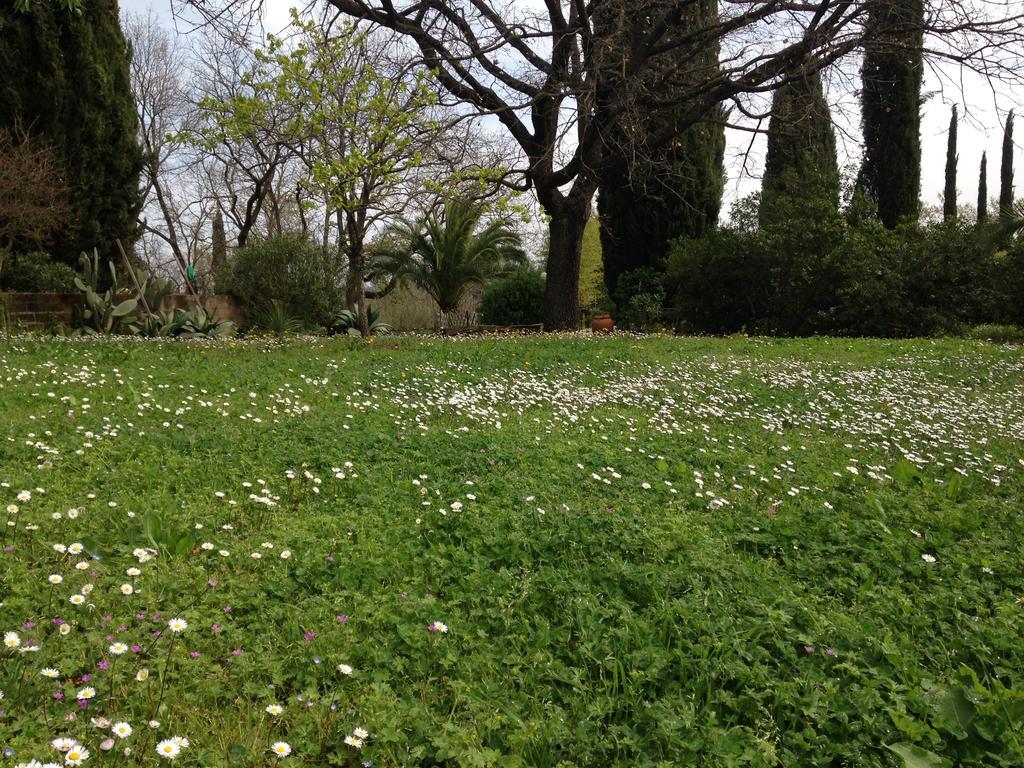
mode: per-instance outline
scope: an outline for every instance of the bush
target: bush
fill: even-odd
[[[523,325],[541,323],[543,318],[543,304],[545,281],[543,273],[539,270],[527,268],[514,271],[488,285],[484,292],[481,305],[481,322],[485,324],[500,325]]]
[[[728,333],[742,330],[783,335],[907,336],[951,333],[964,326],[990,322],[1014,323],[1020,292],[1016,251],[998,252],[993,229],[955,220],[922,225],[910,224],[889,231],[873,216],[848,208],[845,216],[826,200],[777,199],[770,214],[758,227],[747,214],[756,207],[756,199],[745,201],[734,216],[735,224],[700,240],[677,240],[669,254],[667,278],[680,327],[697,332]]]
[[[289,315],[300,320],[306,327],[327,326],[338,305],[344,306],[343,264],[340,257],[315,245],[298,235],[286,235],[257,241],[237,250],[220,274],[216,276],[217,284],[240,300],[249,317],[257,317],[277,300]]]
[[[664,314],[663,307],[666,295],[662,275],[651,267],[641,267],[621,274],[616,283],[616,293],[615,297],[619,325],[625,329],[637,331],[651,331],[662,324]]]
[[[75,292],[74,279],[77,273],[68,265],[52,261],[48,254],[41,252],[30,252],[14,255],[6,260],[0,273],[0,290],[15,292]]]

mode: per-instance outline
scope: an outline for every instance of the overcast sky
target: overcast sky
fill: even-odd
[[[979,165],[982,152],[988,151],[989,172],[988,188],[992,196],[998,196],[999,162],[1005,113],[1014,104],[1008,91],[994,93],[992,87],[980,77],[947,67],[942,72],[927,69],[923,91],[927,97],[923,110],[922,131],[922,200],[925,206],[940,206],[944,184],[944,164],[950,109],[953,103],[959,103],[961,116],[958,140],[958,203],[973,205],[976,200]],[[751,146],[751,133],[729,130],[726,165],[729,178],[723,214],[727,213],[730,201],[758,189],[763,165],[765,140],[763,135],[756,137]],[[838,76],[834,85],[829,88],[829,98],[835,105],[834,114],[838,128],[839,161],[841,166],[859,164],[858,106],[848,84],[840,84]],[[144,14],[151,8],[169,29],[175,27],[169,0],[121,0],[122,10]],[[287,23],[289,7],[296,5],[296,0],[265,0],[265,24],[268,31],[278,30]],[[1024,139],[1024,121],[1020,121],[1016,145],[1015,166],[1018,170],[1015,188],[1018,198],[1024,193],[1024,178],[1021,147]]]

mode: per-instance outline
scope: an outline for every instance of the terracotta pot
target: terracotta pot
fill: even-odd
[[[605,313],[593,316],[591,322],[591,329],[593,333],[611,333],[614,329],[614,324],[612,316],[609,314]]]

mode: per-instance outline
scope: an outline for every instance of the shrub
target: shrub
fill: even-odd
[[[75,290],[74,280],[77,273],[68,265],[52,261],[49,255],[43,252],[30,252],[13,255],[6,261],[0,274],[0,290],[15,292],[71,292]]]
[[[216,276],[217,284],[240,300],[250,317],[256,317],[276,300],[280,302],[289,315],[298,319],[306,326],[327,325],[337,306],[344,304],[343,265],[340,257],[315,245],[298,235],[285,235],[257,241],[237,250],[220,275]]]
[[[486,324],[503,325],[520,325],[541,323],[543,318],[543,302],[545,283],[543,272],[535,269],[519,269],[491,283],[485,290],[481,306],[481,321]]]
[[[999,252],[992,229],[956,220],[886,229],[875,217],[856,210],[856,201],[843,217],[825,200],[776,199],[769,217],[762,217],[762,226],[753,225],[745,212],[757,207],[749,200],[740,206],[735,224],[698,241],[676,241],[669,256],[667,274],[679,327],[699,332],[729,333],[741,330],[784,335],[906,336],[951,333],[964,326],[988,322],[1020,323],[1014,309],[1020,305],[1020,258],[1014,250]]]
[[[618,323],[625,329],[639,331],[650,331],[662,324],[664,312],[663,307],[666,294],[661,273],[650,267],[641,267],[621,274],[616,283],[616,292],[615,299],[618,310]]]

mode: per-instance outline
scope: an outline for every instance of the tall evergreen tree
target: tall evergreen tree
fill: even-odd
[[[223,278],[223,271],[227,263],[227,245],[224,220],[222,212],[218,206],[212,223],[211,244],[211,269],[215,291],[219,291],[218,284]]]
[[[774,92],[769,126],[765,172],[762,182],[761,217],[763,223],[775,205],[783,199],[823,199],[838,208],[839,196],[839,177],[835,136],[829,107],[824,94],[820,74],[816,73],[781,85]]]
[[[958,156],[957,157],[958,107],[953,104],[947,140],[943,210],[944,219],[949,220],[954,219],[957,214],[957,194],[956,183]]]
[[[977,205],[977,219],[980,224],[987,220],[988,213],[987,172],[987,154],[983,152],[980,165]]]
[[[1013,139],[1014,113],[1012,108],[1007,117],[1003,138],[1000,177],[999,216],[1001,220],[1007,220],[1013,216],[1014,193],[1013,188]]]
[[[666,83],[658,84],[664,69],[656,60],[650,76],[651,91],[645,103],[639,103],[625,124],[606,140],[627,159],[602,176],[598,198],[605,283],[610,294],[615,295],[620,274],[642,267],[663,268],[663,261],[671,241],[681,236],[700,237],[716,225],[724,189],[724,110],[718,108],[705,120],[684,131],[669,145],[653,153],[646,147],[645,136],[661,132],[689,110],[684,103],[668,109],[650,106],[657,101],[656,89],[672,87],[672,82],[707,79],[708,73],[718,68],[718,45],[707,46],[687,59],[687,66],[679,68]],[[679,29],[685,32],[697,16],[703,25],[718,15],[718,0],[678,0],[684,7],[693,6],[684,16]],[[638,11],[632,3],[620,2],[608,4],[613,9],[603,24],[628,30],[628,23]],[[666,67],[678,67],[678,50],[664,61]],[[612,55],[608,58],[621,67],[621,56]]]
[[[869,6],[870,37],[866,45],[862,71],[862,123],[864,143],[864,157],[858,185],[877,205],[879,217],[886,227],[894,228],[901,219],[917,219],[919,210],[921,164],[920,125],[921,90],[923,70],[923,0],[872,0]]]
[[[54,244],[53,254],[56,259],[75,265],[79,252],[96,248],[115,255],[114,238],[119,238],[127,246],[135,239],[140,198],[138,186],[142,159],[136,136],[137,117],[129,80],[130,52],[121,30],[117,0],[83,0],[79,11],[68,10],[56,3],[33,3],[19,11],[9,1],[0,5],[0,128],[18,124],[50,146],[63,170],[73,214]]]

